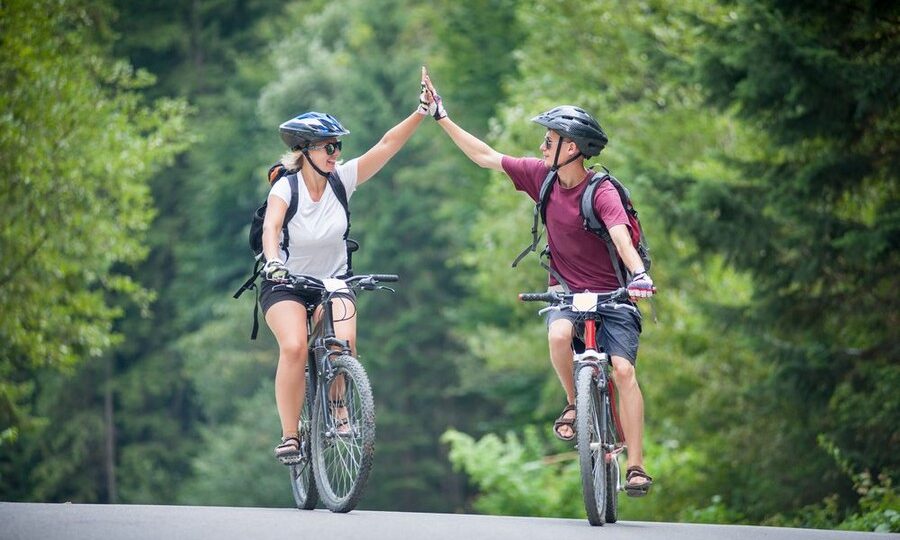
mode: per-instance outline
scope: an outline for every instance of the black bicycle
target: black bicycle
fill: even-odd
[[[355,276],[341,280],[335,279],[320,280],[309,276],[290,276],[292,286],[322,293],[322,315],[313,323],[314,306],[308,309],[309,360],[307,364],[305,401],[299,425],[300,455],[290,466],[291,485],[297,509],[314,509],[320,497],[328,509],[334,512],[348,512],[355,508],[363,492],[373,463],[375,439],[375,409],[370,385],[365,369],[353,355],[348,342],[335,337],[332,298],[342,292],[380,289],[394,291],[378,284],[382,282],[396,282],[400,278],[395,275],[372,274]]]
[[[575,427],[585,507],[590,524],[594,526],[617,522],[618,493],[625,488],[621,478],[619,456],[626,448],[616,407],[616,390],[611,374],[611,364],[608,354],[597,345],[596,339],[598,324],[602,324],[600,309],[628,300],[627,289],[621,288],[610,293],[587,293],[566,294],[553,292],[520,294],[519,298],[524,301],[541,301],[553,304],[540,310],[540,315],[552,310],[570,310],[579,314],[579,318],[584,321],[584,351],[574,354],[574,374],[576,394],[576,416]]]

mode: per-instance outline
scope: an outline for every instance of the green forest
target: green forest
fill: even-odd
[[[286,468],[271,457],[280,432],[272,383],[279,350],[265,325],[251,342],[254,294],[231,298],[254,266],[247,240],[251,214],[267,195],[266,171],[285,151],[276,126],[309,109],[334,114],[352,133],[344,138],[344,158],[357,157],[418,105],[420,67],[426,65],[452,120],[509,156],[538,155],[544,129],[528,120],[557,104],[579,104],[599,119],[611,142],[590,164],[607,167],[630,189],[652,249],[657,296],[645,310],[637,374],[645,397],[645,464],[656,481],[650,497],[619,500],[622,520],[723,523],[900,532],[900,7],[900,3],[874,0],[586,0],[578,3],[549,0],[246,0],[0,0],[0,501],[291,507],[293,503]],[[547,277],[533,255],[514,269],[509,264],[529,242],[533,203],[503,176],[476,167],[429,118],[394,159],[352,197],[353,235],[363,246],[353,259],[355,271],[400,274],[395,294],[361,294],[358,345],[375,394],[378,432],[375,463],[360,509],[584,518],[576,454],[550,430],[566,400],[549,362],[545,329],[534,304],[518,303],[516,293],[543,289]]]

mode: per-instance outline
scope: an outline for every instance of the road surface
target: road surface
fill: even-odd
[[[600,527],[591,527],[586,520],[445,514],[357,511],[346,514],[334,514],[324,510],[304,511],[292,509],[241,508],[181,506],[0,503],[0,540],[181,540],[207,539],[224,540],[284,540],[288,539],[361,540],[646,540],[900,540],[900,535],[765,527],[683,524],[648,522],[621,522]]]

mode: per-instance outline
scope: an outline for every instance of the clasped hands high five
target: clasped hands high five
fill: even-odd
[[[428,76],[426,68],[423,65],[422,69],[421,88],[421,92],[419,96],[419,105],[417,111],[419,114],[432,116],[436,120],[440,120],[447,117],[447,113],[443,105],[441,97],[437,92]]]

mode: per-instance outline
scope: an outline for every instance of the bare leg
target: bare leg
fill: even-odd
[[[266,321],[273,332],[279,345],[279,357],[275,380],[275,394],[277,409],[280,417],[283,437],[297,436],[299,420],[305,394],[305,368],[307,360],[306,309],[303,305],[290,301],[282,301],[271,306],[266,314]]]
[[[642,394],[636,378],[634,366],[625,358],[618,356],[612,356],[613,376],[619,396],[619,413],[627,447],[627,467],[643,466],[642,442],[644,417],[644,408]],[[635,477],[632,483],[641,484],[648,482],[645,478]]]
[[[574,325],[566,319],[557,319],[550,324],[548,331],[548,339],[551,362],[565,391],[568,405],[575,404],[575,389],[574,382],[572,340],[574,336]],[[564,425],[559,427],[558,434],[564,437],[571,437],[575,432],[571,427]],[[575,417],[575,410],[567,412],[565,417],[570,419]]]
[[[338,297],[332,301],[335,332],[337,339],[346,340],[350,344],[351,354],[355,354],[356,330],[357,319],[356,314],[356,306],[348,298]]]

